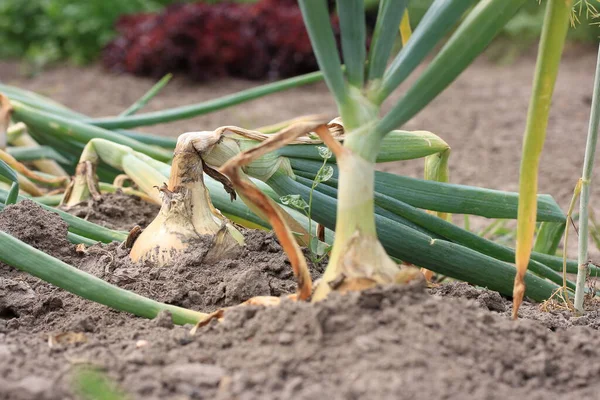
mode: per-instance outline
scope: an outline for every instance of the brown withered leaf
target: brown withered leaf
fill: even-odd
[[[48,335],[48,346],[51,348],[55,347],[59,345],[70,345],[78,343],[83,343],[87,342],[87,337],[84,333],[78,332],[62,332],[64,333],[52,334]]]
[[[237,307],[249,306],[249,305],[270,307],[271,306],[278,306],[281,302],[281,298],[272,296],[258,296],[249,299],[239,305],[232,307],[228,307],[217,310],[212,313],[208,315],[203,319],[196,323],[196,324],[189,333],[194,335],[198,329],[206,325],[215,319],[221,321],[224,315],[225,311]],[[298,295],[290,295],[286,297],[293,300],[298,300]]]
[[[59,177],[49,178],[42,176],[26,167],[26,166],[17,160],[11,155],[3,150],[0,149],[0,159],[4,161],[16,171],[28,178],[41,182],[51,184],[59,184],[65,187],[68,185],[70,180],[69,177]]]
[[[79,243],[78,245],[77,243],[75,250],[77,254],[87,254],[88,252],[86,247],[85,244],[81,243]]]
[[[256,209],[267,218],[279,240],[291,263],[298,285],[298,296],[300,300],[307,300],[312,292],[312,282],[304,256],[294,236],[287,223],[281,208],[262,192],[241,172],[241,168],[256,159],[289,143],[307,132],[327,130],[327,126],[323,124],[317,125],[313,123],[301,123],[287,128],[281,132],[272,136],[259,145],[248,150],[240,153],[231,159],[220,168],[221,172],[228,176],[236,190]]]

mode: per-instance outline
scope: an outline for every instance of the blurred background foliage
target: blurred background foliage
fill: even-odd
[[[121,15],[161,11],[164,7],[183,0],[0,0],[0,58],[21,59],[35,69],[57,61],[66,61],[80,65],[97,60],[103,47],[116,36],[115,23]],[[538,0],[530,0],[504,29],[503,37],[515,45],[510,49],[503,46],[501,52],[508,52],[531,45],[539,35],[541,31],[544,8],[543,3]],[[594,19],[584,5],[589,4],[600,9],[600,0],[580,0],[575,2],[581,6],[581,10],[576,17],[580,20],[570,32],[570,40],[585,42],[598,42],[600,35],[600,26],[593,23]],[[408,4],[413,27],[418,23],[433,0],[413,0]],[[376,13],[378,0],[365,0],[372,19]],[[238,0],[234,2],[252,2],[256,0]],[[221,2],[218,0],[207,0],[211,3]]]
[[[1,0],[0,5],[0,58],[20,58],[36,65],[42,65],[61,60],[67,60],[76,64],[84,64],[96,59],[102,47],[115,36],[114,23],[120,15],[141,12],[150,12],[159,10],[172,0],[90,0],[86,1],[74,0]]]

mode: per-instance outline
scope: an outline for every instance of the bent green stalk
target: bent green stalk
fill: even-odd
[[[516,219],[518,206],[518,193],[500,191],[470,186],[447,183],[428,181],[379,171],[375,171],[375,191],[403,201],[417,207],[424,209],[455,214],[467,214],[483,216],[489,218]],[[551,196],[542,194],[537,197],[538,204],[537,215],[537,221],[565,222],[565,215]],[[319,163],[315,161],[291,158],[290,161],[295,174],[312,180],[317,174]],[[339,174],[337,166],[333,166],[334,172],[333,177],[323,184],[337,188]]]
[[[156,146],[151,146],[112,131],[100,128],[81,121],[76,119],[54,115],[51,112],[41,111],[16,101],[11,101],[14,110],[13,115],[13,119],[23,122],[32,129],[43,132],[61,139],[66,138],[73,139],[80,142],[86,143],[90,140],[96,138],[101,138],[130,147],[135,150],[161,161],[169,161],[171,158],[171,152]]]
[[[168,109],[160,111],[140,114],[124,117],[117,117],[93,119],[86,121],[94,125],[108,129],[127,128],[159,124],[193,117],[205,114],[262,97],[273,93],[308,84],[317,82],[323,79],[322,72],[315,72],[283,80],[252,88],[219,98],[196,104]]]
[[[588,240],[589,236],[588,219],[588,212],[591,182],[600,121],[600,48],[599,48],[594,85],[590,119],[581,183],[581,191],[579,221],[579,230],[578,259],[579,267],[576,284],[577,284],[574,303],[575,309],[579,312],[583,312],[583,306],[585,283],[589,271],[588,262]]]
[[[33,161],[50,160],[57,161],[63,164],[68,164],[69,160],[64,157],[53,148],[49,146],[35,146],[13,147],[8,147],[6,151],[18,161],[24,162]],[[46,172],[51,173],[48,171],[41,171]]]
[[[518,212],[516,254],[515,260],[517,269],[517,274],[515,278],[513,298],[513,319],[518,318],[518,310],[523,298],[525,288],[523,280],[527,269],[532,248],[535,228],[536,202],[539,162],[545,139],[552,96],[568,27],[572,0],[549,0],[546,7],[546,11],[534,78],[532,95],[530,101],[524,138],[519,182],[519,208]]]
[[[173,75],[169,73],[160,80],[138,100],[128,108],[119,115],[122,117],[126,117],[134,114],[142,108],[166,86],[171,79]]]
[[[173,322],[177,324],[194,324],[206,317],[206,314],[166,304],[160,303],[112,285],[75,267],[69,265],[24,243],[4,232],[0,231],[0,241],[2,245],[0,252],[0,260],[6,264],[37,277],[49,283],[89,300],[94,301],[112,308],[146,318],[155,318],[160,311],[167,310],[172,314]]]
[[[0,159],[0,181],[5,181],[11,185],[7,195],[4,201],[5,204],[14,204],[17,199],[19,191],[19,183],[18,178],[16,173],[7,163]]]
[[[555,255],[563,235],[566,226],[565,223],[553,222],[542,222],[538,231],[533,250],[535,252],[551,255]]]

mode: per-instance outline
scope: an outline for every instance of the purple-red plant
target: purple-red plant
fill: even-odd
[[[171,5],[160,13],[122,16],[116,25],[120,36],[107,45],[103,52],[103,63],[109,70],[156,77],[171,72],[184,72],[194,79],[203,80],[224,76],[230,76],[250,79],[279,78],[292,76],[317,70],[318,66],[297,3],[292,0],[262,0],[252,4],[220,3],[216,4],[192,3]],[[337,33],[337,17],[331,16],[332,21]]]

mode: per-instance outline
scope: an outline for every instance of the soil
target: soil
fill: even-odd
[[[75,399],[78,372],[92,366],[134,399],[367,399],[441,398],[450,399],[503,399],[508,397],[572,399],[595,395],[600,386],[595,379],[600,372],[600,350],[593,343],[600,339],[597,310],[579,318],[564,312],[540,312],[539,305],[525,303],[519,321],[510,321],[510,301],[496,293],[461,283],[446,284],[427,290],[422,283],[377,288],[344,296],[334,295],[317,305],[284,299],[278,307],[247,306],[230,308],[221,322],[213,321],[192,335],[189,326],[174,326],[168,313],[163,313],[153,320],[144,320],[77,297],[0,263],[0,399]],[[245,231],[248,245],[241,257],[211,265],[201,264],[204,249],[197,247],[177,258],[174,266],[161,268],[130,262],[126,250],[115,244],[90,246],[82,253],[66,240],[67,226],[58,215],[25,200],[0,212],[0,229],[85,271],[121,287],[172,304],[204,311],[235,305],[255,295],[283,295],[294,292],[295,286],[290,266],[272,234],[259,231]],[[320,275],[322,269],[311,267],[314,280]]]
[[[160,206],[146,202],[137,197],[128,195],[121,192],[104,194],[99,201],[92,200],[69,207],[62,208],[71,214],[89,221],[114,230],[130,231],[136,224],[143,228],[150,224],[158,213]]]

